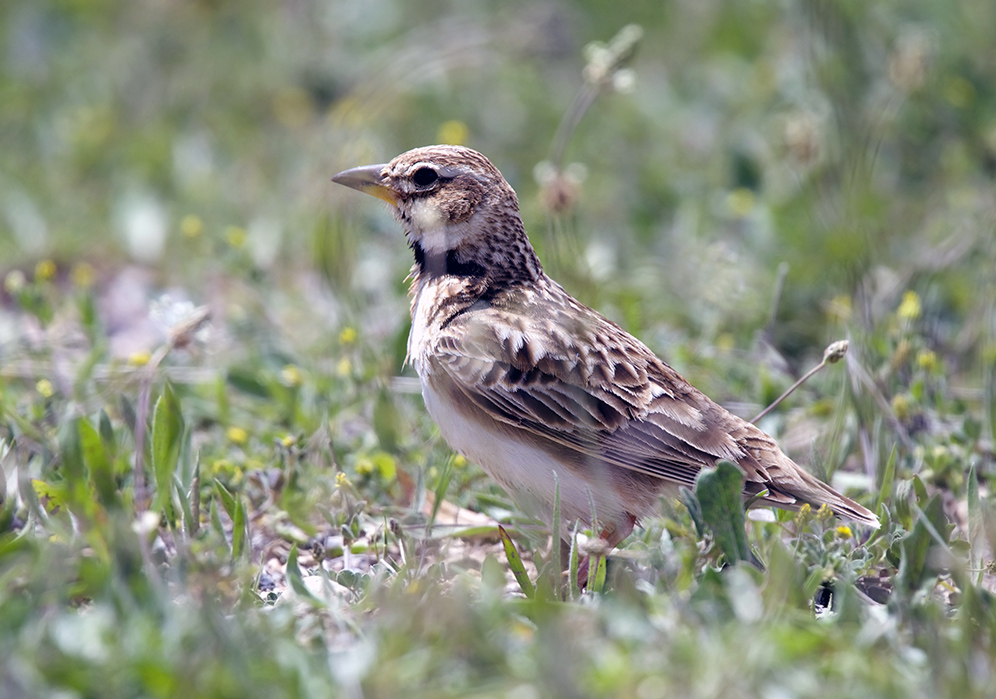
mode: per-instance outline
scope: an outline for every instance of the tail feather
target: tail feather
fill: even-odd
[[[769,469],[771,482],[762,484],[769,490],[770,495],[761,498],[765,503],[784,509],[796,511],[806,504],[816,510],[825,504],[835,515],[878,529],[882,524],[875,513],[837,491],[802,468],[782,453],[782,459],[778,469]]]

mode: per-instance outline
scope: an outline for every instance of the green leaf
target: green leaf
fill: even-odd
[[[499,533],[506,555],[510,568],[524,595],[529,599],[533,599],[535,595],[535,589],[527,574],[525,567],[512,539],[503,526],[498,526]]]
[[[214,486],[219,501],[233,523],[232,536],[232,558],[240,558],[245,551],[245,544],[248,538],[246,509],[241,499],[234,496],[219,480],[214,480]],[[223,531],[219,520],[216,524],[216,528]]]
[[[373,428],[383,450],[390,452],[395,451],[398,446],[401,429],[401,418],[393,397],[390,391],[385,388],[378,391],[373,410]]]
[[[98,424],[100,437],[111,452],[113,458],[115,440],[114,431],[109,417],[106,411],[102,409],[99,414]]]
[[[272,393],[269,387],[257,378],[257,371],[246,368],[233,367],[229,370],[226,378],[228,383],[237,389],[250,395],[262,398],[270,398]]]
[[[897,459],[897,450],[894,445],[884,470],[878,498],[874,510],[878,512],[891,494],[895,478]]]
[[[503,591],[505,586],[506,577],[506,569],[493,554],[487,554],[481,566],[481,581],[484,586],[497,591]]]
[[[246,543],[249,539],[248,530],[248,519],[246,509],[242,498],[237,498],[235,505],[235,513],[233,519],[232,544],[232,552],[233,558],[237,559],[242,558],[246,550]]]
[[[31,479],[30,483],[33,491],[43,509],[50,514],[54,514],[64,507],[67,499],[67,487],[65,482],[57,482],[51,483],[38,479]]]
[[[303,577],[298,562],[298,549],[297,544],[293,544],[288,556],[286,566],[286,574],[289,585],[295,594],[316,608],[325,608],[325,603],[313,594],[304,582]]]
[[[60,470],[66,481],[71,487],[82,483],[85,479],[85,468],[80,440],[79,429],[76,424],[81,419],[73,418],[63,423],[59,430]]]
[[[934,495],[922,510],[912,529],[900,542],[901,558],[896,580],[900,589],[908,595],[914,593],[931,577],[942,572],[942,562],[939,557],[930,555],[933,549],[947,542],[937,540],[938,535],[942,536],[948,531],[948,523],[944,513],[940,495]]]
[[[579,530],[579,524],[576,522],[570,538],[569,571],[569,580],[568,584],[570,597],[572,600],[576,599],[580,596],[579,581],[579,573],[580,561],[577,538]]]
[[[607,565],[607,556],[603,554],[589,556],[587,590],[592,593],[601,593],[604,589],[606,579]]]
[[[168,382],[155,405],[151,435],[152,451],[151,457],[152,467],[157,489],[153,509],[166,511],[167,519],[172,520],[172,509],[171,490],[179,458],[184,430],[184,423],[177,396]]]
[[[758,561],[750,550],[747,540],[742,495],[743,473],[737,465],[727,460],[721,460],[714,469],[701,471],[696,481],[695,494],[700,505],[703,523],[712,533],[730,564],[735,564],[740,561],[745,561],[758,566]]]
[[[107,448],[107,443],[93,426],[87,420],[81,419],[78,423],[78,430],[83,460],[87,470],[90,484],[93,488],[100,503],[106,508],[116,508],[121,504],[114,475],[114,468],[112,460]]]
[[[456,455],[452,454],[446,461],[443,467],[443,470],[439,477],[435,490],[433,492],[434,498],[431,513],[427,523],[426,532],[430,531],[437,517],[439,509],[445,497],[452,476],[454,463]]]
[[[925,485],[918,474],[912,477],[912,483],[913,489],[916,499],[916,503],[923,509],[930,498]]]
[[[694,492],[685,486],[680,486],[679,491],[680,499],[688,511],[695,527],[699,538],[703,538],[707,533],[706,526],[703,520],[701,505]]]
[[[968,476],[967,491],[968,539],[970,545],[969,552],[970,556],[969,565],[971,570],[977,570],[980,566],[985,543],[984,525],[981,508],[977,470],[974,462],[970,468]],[[977,583],[981,585],[983,573],[979,568]]]
[[[136,428],[137,416],[133,405],[126,395],[120,395],[118,403],[122,418],[129,431],[134,435]]]
[[[216,498],[210,501],[210,520],[212,527],[218,536],[225,538],[225,530],[218,511]]]
[[[15,497],[8,497],[6,479],[0,470],[0,544],[3,540],[2,535],[12,529],[17,506],[17,501]]]
[[[913,482],[909,479],[903,479],[895,482],[895,495],[892,500],[892,507],[895,513],[895,518],[907,532],[912,529],[913,523],[913,508],[912,504],[913,496]]]
[[[229,518],[234,519],[235,515],[236,505],[235,497],[227,489],[221,482],[216,479],[215,478],[214,483],[215,490],[221,503]]]
[[[59,470],[63,477],[64,495],[64,503],[68,509],[78,515],[89,516],[93,513],[94,503],[88,487],[83,452],[78,424],[83,421],[78,417],[67,420],[59,429],[60,466]]]
[[[381,479],[387,483],[393,483],[397,477],[397,466],[395,458],[392,455],[382,451],[374,453],[370,458],[376,471]]]
[[[196,525],[193,522],[193,516],[191,506],[191,498],[197,496],[196,492],[191,494],[181,481],[179,477],[174,478],[174,486],[177,502],[178,500],[183,525],[188,535],[196,529]]]

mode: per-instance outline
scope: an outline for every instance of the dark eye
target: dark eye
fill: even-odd
[[[438,179],[438,175],[436,171],[429,167],[422,167],[415,171],[412,177],[413,182],[420,187],[425,187],[431,185]]]

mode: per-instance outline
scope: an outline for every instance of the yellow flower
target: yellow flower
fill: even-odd
[[[852,538],[852,531],[849,526],[845,525],[839,525],[836,529],[837,535],[844,539],[848,539]]]
[[[151,358],[151,354],[147,351],[138,351],[130,354],[127,361],[130,365],[138,367],[147,365]]]
[[[932,372],[938,368],[938,358],[935,352],[931,350],[923,350],[916,356],[916,363],[918,367],[928,372]]]
[[[344,357],[338,361],[335,368],[336,375],[342,378],[348,377],[352,371],[352,366],[349,358]]]
[[[350,485],[350,481],[344,472],[340,472],[336,474],[336,487],[339,488],[345,487]]]
[[[280,377],[283,384],[289,387],[296,387],[301,385],[302,381],[302,374],[300,370],[296,365],[288,364],[281,371]]]
[[[827,307],[827,315],[832,319],[845,322],[850,319],[852,312],[852,304],[851,297],[845,294],[841,294],[832,298]]]
[[[180,225],[180,229],[183,235],[188,238],[194,238],[199,236],[203,231],[204,225],[202,220],[199,216],[193,215],[186,215],[181,220]]]
[[[243,469],[226,459],[217,459],[211,465],[212,476],[233,483],[239,483],[242,479],[243,473]]]
[[[91,287],[95,281],[96,275],[94,268],[88,262],[80,262],[73,267],[70,273],[71,280],[75,286],[85,289]]]
[[[35,269],[35,278],[39,281],[48,281],[55,277],[57,270],[56,264],[50,259],[45,258],[37,263]]]
[[[909,418],[911,411],[911,402],[910,397],[906,394],[897,394],[892,398],[891,405],[893,412],[899,420],[903,421]]]
[[[228,440],[235,444],[242,445],[247,443],[249,436],[247,431],[240,427],[229,427],[226,433]]]
[[[727,200],[727,205],[731,213],[738,218],[743,218],[750,214],[754,207],[755,203],[755,197],[753,192],[747,188],[739,188],[729,193]]]
[[[469,135],[469,130],[466,124],[459,120],[450,120],[443,123],[439,128],[437,135],[437,141],[440,143],[454,145],[461,145],[465,143]]]
[[[468,463],[465,457],[461,454],[456,454],[453,460],[453,467],[460,469],[466,467],[467,463]]]
[[[922,305],[919,295],[914,291],[905,291],[901,302],[897,311],[898,318],[909,321],[915,320],[920,317],[922,310]]]
[[[247,238],[247,231],[243,228],[236,226],[229,226],[226,230],[226,239],[229,245],[234,248],[240,248],[245,245]]]
[[[355,328],[348,326],[341,330],[339,337],[339,342],[343,345],[351,345],[356,341],[358,333]]]
[[[289,434],[283,436],[280,441],[283,446],[288,449],[296,444],[296,436]]]
[[[36,386],[36,390],[43,398],[51,398],[54,394],[54,387],[51,381],[43,378],[37,381]]]

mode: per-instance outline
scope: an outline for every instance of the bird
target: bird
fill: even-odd
[[[707,397],[622,327],[575,299],[545,272],[525,230],[516,193],[495,166],[481,153],[463,146],[437,145],[412,149],[383,164],[355,167],[333,176],[332,181],[387,201],[415,257],[410,276],[411,325],[406,358],[418,374],[425,405],[448,445],[488,473],[525,512],[550,522],[558,500],[562,518],[592,527],[607,551],[617,546],[660,505],[661,496],[678,497],[681,487],[694,488],[698,474],[724,460],[735,462],[743,473],[743,500],[790,510],[827,506],[836,515],[876,528],[881,524],[874,513],[825,484],[786,456],[770,436]]]

